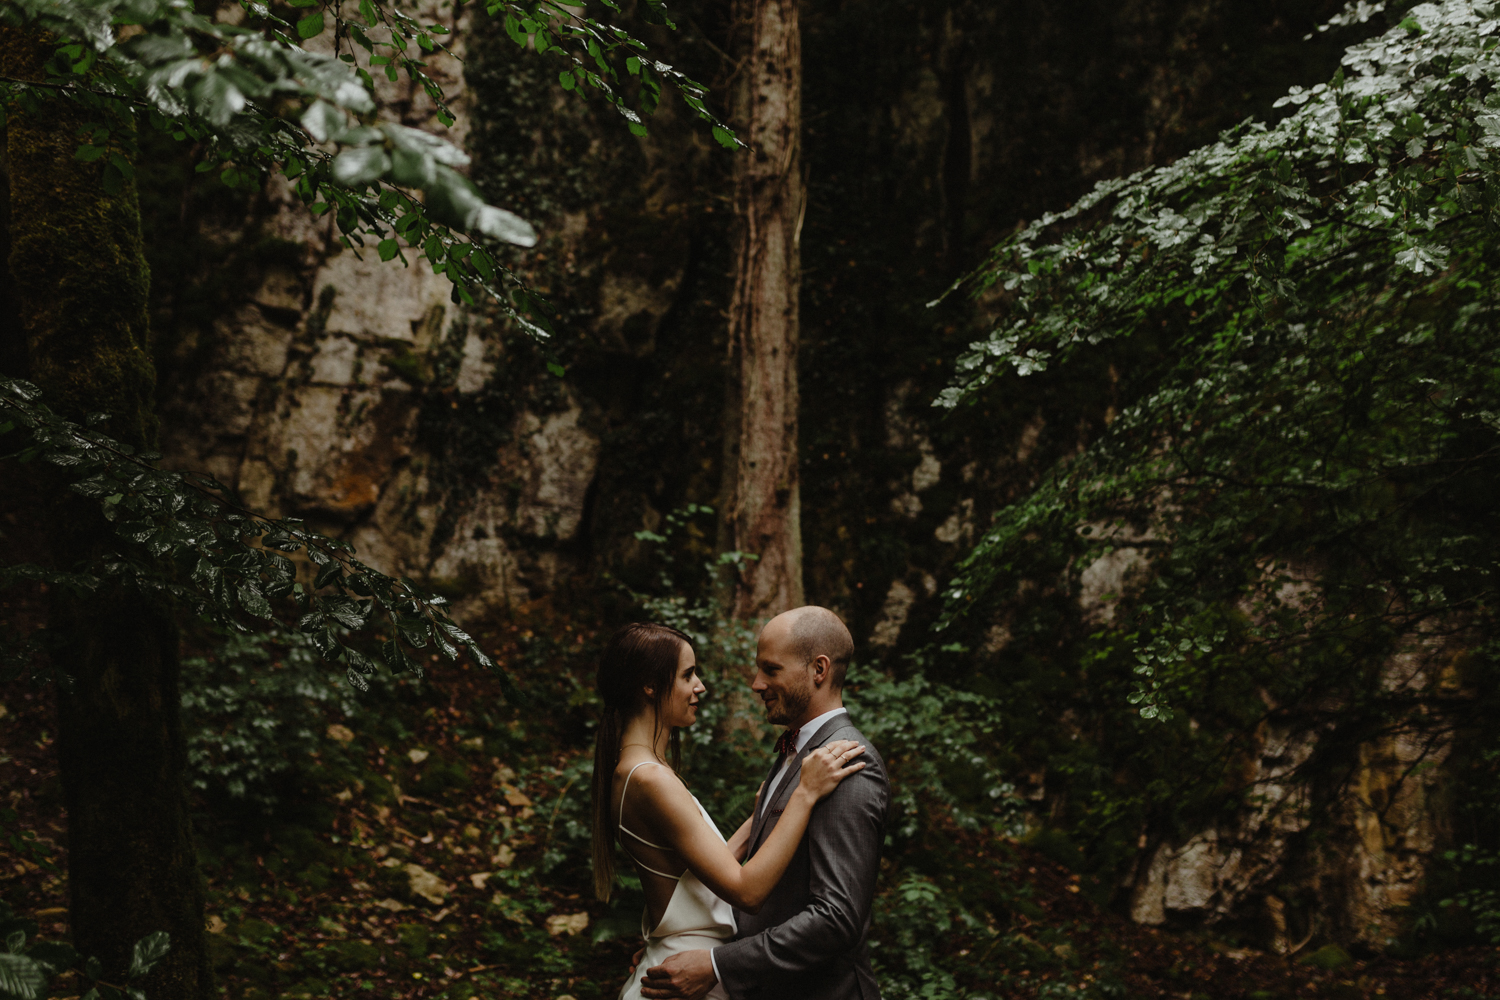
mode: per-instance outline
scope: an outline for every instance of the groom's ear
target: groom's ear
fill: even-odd
[[[810,664],[815,685],[820,687],[831,679],[831,661],[828,656],[821,654],[814,658]]]

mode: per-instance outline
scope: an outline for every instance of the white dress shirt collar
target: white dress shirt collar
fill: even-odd
[[[799,728],[796,744],[795,752],[799,754],[807,745],[811,739],[822,727],[825,723],[836,715],[847,711],[843,706],[837,708],[819,715]]]

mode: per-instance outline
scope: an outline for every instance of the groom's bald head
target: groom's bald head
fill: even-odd
[[[847,669],[852,659],[854,648],[851,634],[841,619],[830,610],[817,606],[804,606],[784,613],[767,624],[768,630],[773,623],[780,623],[786,628],[791,647],[805,664],[821,655],[827,657],[830,664],[829,682],[835,692],[843,688]]]

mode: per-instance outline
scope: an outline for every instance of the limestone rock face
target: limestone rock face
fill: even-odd
[[[575,540],[598,462],[600,439],[577,400],[551,401],[501,414],[500,446],[486,457],[489,474],[460,488],[432,476],[435,454],[449,442],[422,440],[422,418],[450,400],[474,398],[504,374],[500,331],[487,313],[454,306],[449,283],[407,247],[407,266],[341,245],[329,216],[315,220],[279,178],[270,184],[259,228],[287,249],[275,263],[246,274],[251,281],[238,305],[187,339],[177,370],[187,373],[171,395],[163,430],[168,463],[204,470],[238,490],[250,507],[274,515],[302,517],[321,530],[353,541],[361,558],[388,573],[450,584],[479,606],[506,605],[538,595],[567,570],[568,559],[548,550]],[[467,19],[453,35],[452,54],[429,54],[428,70],[443,87],[450,107],[463,113],[470,104],[461,63],[470,33]],[[406,123],[463,143],[463,131],[443,129],[426,94],[381,81],[382,95]],[[615,326],[627,318],[629,297],[661,298],[668,291],[612,288],[607,297]],[[520,537],[531,550],[520,558],[513,550]]]
[[[520,428],[523,445],[519,457],[529,475],[520,495],[514,517],[517,530],[532,537],[570,540],[577,534],[582,520],[586,494],[598,460],[599,440],[580,424],[581,408],[574,406],[543,418],[528,412],[523,415]]]
[[[1238,912],[1246,897],[1262,891],[1284,871],[1291,837],[1307,829],[1312,819],[1307,789],[1293,779],[1297,769],[1309,760],[1314,742],[1265,725],[1255,736],[1256,751],[1244,777],[1256,791],[1254,806],[1243,811],[1235,822],[1202,830],[1181,844],[1162,843],[1157,847],[1132,887],[1131,914],[1135,921],[1159,926],[1172,918],[1187,922],[1212,924]]]
[[[1343,900],[1338,916],[1359,942],[1382,946],[1406,930],[1408,918],[1403,911],[1415,901],[1438,848],[1449,839],[1449,805],[1443,793],[1444,765],[1452,748],[1447,738],[1434,740],[1427,734],[1407,730],[1361,746],[1359,766],[1339,817],[1356,835],[1346,850],[1330,854],[1325,887],[1331,891],[1336,885]]]
[[[1264,724],[1256,735],[1256,753],[1245,769],[1246,804],[1237,817],[1202,829],[1181,843],[1160,843],[1139,867],[1129,889],[1131,918],[1150,925],[1209,926],[1230,922],[1259,935],[1264,945],[1283,954],[1294,951],[1314,937],[1379,949],[1387,947],[1408,928],[1408,907],[1415,902],[1436,852],[1449,836],[1450,808],[1443,791],[1447,778],[1443,766],[1451,753],[1451,736],[1429,719],[1416,718],[1379,737],[1358,743],[1350,756],[1340,748],[1319,746],[1334,741],[1335,733],[1291,732]],[[1444,650],[1431,649],[1422,657],[1398,656],[1387,666],[1387,685],[1427,684],[1426,672],[1413,669],[1413,661],[1442,662]],[[1322,789],[1297,774],[1320,754],[1343,763],[1343,780]],[[1289,886],[1305,897],[1299,906],[1281,896]]]

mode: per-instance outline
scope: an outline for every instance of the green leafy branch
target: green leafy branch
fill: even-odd
[[[121,545],[97,565],[60,570],[27,563],[0,568],[0,586],[30,579],[87,593],[115,583],[173,599],[222,626],[248,633],[247,621],[277,621],[281,618],[272,601],[284,601],[293,611],[296,629],[308,637],[326,661],[344,664],[350,682],[363,690],[377,663],[348,642],[351,633],[379,632],[381,657],[390,670],[422,673],[421,661],[407,650],[432,648],[454,661],[464,649],[481,667],[498,669],[474,639],[444,614],[445,599],[425,595],[411,580],[390,578],[358,560],[350,544],[309,531],[299,520],[268,518],[235,504],[230,489],[204,474],[168,472],[154,465],[160,456],[136,451],[94,429],[104,418],[100,415],[86,428],[64,420],[40,402],[38,389],[18,380],[0,379],[0,435],[18,435],[18,447],[0,460],[45,461],[62,471],[72,492],[98,502]],[[298,569],[288,556],[302,552],[315,576],[309,587],[297,581]],[[6,657],[14,663],[31,651],[13,648]]]
[[[1422,276],[1441,270],[1463,223],[1490,223],[1499,204],[1495,150],[1500,147],[1500,101],[1493,96],[1500,69],[1495,53],[1500,29],[1488,5],[1451,0],[1415,8],[1401,26],[1348,50],[1333,80],[1307,90],[1296,87],[1277,104],[1298,106],[1297,112],[1273,127],[1251,120],[1172,164],[1106,182],[1064,212],[1047,214],[996,246],[985,264],[953,285],[1003,302],[1003,321],[959,359],[959,374],[937,403],[950,408],[969,399],[1003,371],[1037,372],[1081,348],[1135,333],[1165,306],[1194,309],[1197,327],[1250,320],[1306,300],[1300,279],[1357,257],[1365,271],[1396,279],[1403,270]]]
[[[528,221],[486,200],[460,171],[470,159],[445,139],[396,123],[379,121],[371,69],[394,81],[402,71],[430,97],[444,126],[455,121],[422,56],[444,49],[445,25],[425,24],[385,0],[361,0],[358,20],[343,18],[340,6],[300,0],[293,7],[309,11],[292,22],[256,0],[241,0],[250,20],[242,25],[216,20],[172,0],[19,0],[0,8],[0,23],[52,33],[58,45],[44,80],[0,80],[0,102],[40,115],[48,98],[64,97],[88,108],[145,110],[153,127],[206,148],[198,170],[215,170],[229,186],[257,187],[279,169],[315,217],[331,211],[343,243],[357,252],[372,240],[382,261],[405,257],[409,247],[452,282],[454,301],[472,305],[483,296],[535,338],[551,336],[546,306],[485,242],[532,247],[538,236]],[[570,61],[559,80],[566,91],[595,90],[619,110],[637,135],[646,132],[640,114],[628,107],[617,86],[622,77],[638,80],[642,109],[649,114],[659,102],[662,81],[669,81],[722,145],[738,147],[732,132],[707,110],[705,88],[666,64],[643,57],[645,46],[624,30],[583,16],[574,7],[545,1],[488,5],[520,44]],[[131,138],[94,123],[83,131],[77,159],[103,162],[103,184],[111,190],[132,177]],[[306,51],[301,44],[324,33],[332,23],[334,54]],[[647,4],[652,19],[667,24],[661,3]]]
[[[621,80],[615,59],[624,54],[624,71],[638,83],[641,113],[649,115],[659,106],[663,80],[675,87],[683,101],[700,120],[709,123],[714,140],[727,149],[738,149],[744,145],[727,125],[714,116],[706,104],[707,88],[664,62],[645,57],[646,46],[621,29],[583,16],[573,7],[547,0],[532,3],[490,2],[486,7],[491,16],[502,16],[505,30],[516,46],[557,54],[571,65],[559,72],[559,83],[565,91],[581,92],[584,87],[596,89],[627,121],[632,133],[641,137],[648,133],[640,114],[628,107],[618,88]],[[648,0],[644,14],[649,22],[674,28],[662,0]],[[607,8],[620,9],[612,0],[600,0]]]

